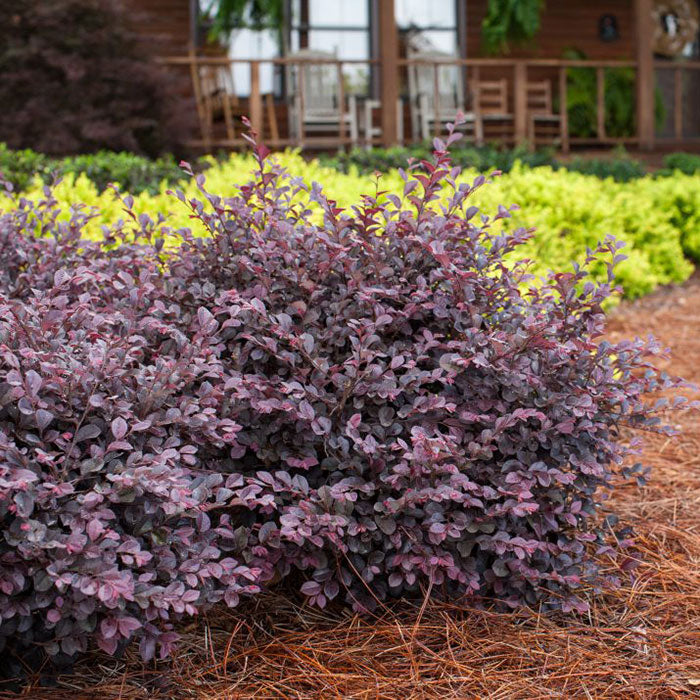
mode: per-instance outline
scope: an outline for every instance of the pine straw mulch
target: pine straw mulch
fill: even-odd
[[[51,690],[32,682],[20,696],[35,699],[192,698],[218,700],[238,698],[337,698],[401,700],[432,698],[484,698],[509,700],[547,698],[700,698],[700,427],[697,411],[687,410],[672,417],[684,432],[675,438],[649,436],[644,460],[653,466],[651,481],[642,489],[627,485],[613,496],[612,507],[637,532],[634,558],[640,560],[633,577],[617,592],[593,600],[590,613],[582,618],[519,613],[503,614],[436,602],[384,612],[375,618],[362,619],[342,611],[312,611],[281,595],[267,594],[237,610],[218,609],[183,630],[183,641],[175,659],[145,667],[132,649],[120,661],[95,654],[78,664],[71,675],[61,676]],[[610,337],[652,333],[673,348],[670,370],[700,384],[700,277],[681,287],[663,290],[640,301],[620,306],[610,317]]]

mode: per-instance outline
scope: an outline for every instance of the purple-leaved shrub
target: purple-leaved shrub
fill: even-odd
[[[523,229],[503,236],[468,201],[485,178],[457,186],[445,143],[437,140],[434,160],[408,169],[402,198],[375,190],[344,212],[314,184],[310,187],[281,171],[262,146],[253,146],[260,166],[254,180],[229,200],[209,195],[200,176],[203,203],[176,194],[212,234],[203,240],[133,213],[130,197],[124,199],[127,217],[96,243],[80,238],[91,212],[77,206],[64,221],[50,193],[38,204],[19,199],[0,222],[0,640],[43,645],[49,654],[81,652],[93,641],[110,654],[135,637],[144,658],[168,654],[177,638],[174,622],[220,601],[230,606],[297,571],[309,602],[321,606],[338,597],[362,611],[390,597],[439,592],[443,595],[495,597],[510,605],[581,610],[581,593],[606,583],[593,552],[613,554],[597,511],[613,482],[634,476],[622,463],[630,449],[619,439],[622,426],[661,428],[655,407],[643,402],[644,393],[680,384],[650,364],[661,349],[653,341],[605,342],[602,306],[612,287],[586,281],[586,265],[530,286],[526,261],[506,265],[503,258],[532,235]],[[611,271],[621,245],[608,239],[585,262],[609,255]],[[313,224],[312,203],[323,210],[323,224]],[[178,236],[179,247],[162,246],[165,236]],[[510,216],[502,207],[493,219]]]

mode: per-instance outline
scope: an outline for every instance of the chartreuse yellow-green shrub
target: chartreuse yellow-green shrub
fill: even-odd
[[[693,270],[692,261],[700,261],[700,175],[684,175],[678,172],[672,176],[658,179],[644,177],[625,183],[548,167],[528,168],[517,164],[510,172],[494,179],[489,187],[482,188],[474,196],[475,204],[488,212],[501,203],[516,204],[521,208],[499,223],[509,229],[520,226],[537,229],[537,234],[525,248],[525,254],[532,258],[534,271],[538,273],[568,265],[573,260],[582,260],[587,247],[593,247],[609,233],[625,241],[628,260],[618,267],[618,280],[627,297],[634,298],[649,292],[659,285],[686,280]],[[307,183],[319,182],[340,207],[350,207],[371,184],[372,178],[352,168],[346,173],[304,159],[296,152],[284,152],[276,156],[281,165]],[[122,215],[122,205],[109,190],[101,193],[85,175],[69,175],[55,188],[54,195],[61,205],[83,203],[96,207],[97,214],[87,227],[88,236],[101,237],[101,225],[115,223]],[[162,214],[173,228],[191,227],[197,235],[206,235],[199,222],[192,219],[187,208],[169,194],[165,182],[158,194],[141,193],[134,196],[134,211],[156,217]],[[207,188],[224,196],[233,194],[238,186],[248,181],[254,163],[250,155],[234,154],[226,162],[211,160],[211,166],[206,172]],[[404,184],[399,172],[395,170],[381,175],[378,189],[399,195]],[[24,194],[31,199],[43,198],[43,183],[37,178]],[[198,196],[198,186],[190,180],[184,187],[186,197]],[[461,182],[474,179],[475,171],[465,171],[460,177]],[[603,266],[595,272],[604,274]]]

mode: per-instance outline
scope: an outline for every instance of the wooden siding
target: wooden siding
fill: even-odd
[[[186,55],[189,49],[191,37],[190,24],[190,0],[121,0],[130,18],[130,23],[134,30],[141,39],[144,50],[151,55],[161,57]]]
[[[562,58],[565,50],[573,48],[583,51],[588,59],[633,59],[635,54],[634,0],[547,0],[542,16],[541,30],[533,41],[521,46],[513,45],[509,56],[533,58]],[[481,25],[486,13],[488,0],[458,0],[467,4],[467,57],[483,56]],[[598,25],[600,16],[611,13],[617,17],[620,38],[612,42],[603,42],[598,37]]]
[[[139,41],[140,47],[146,56],[157,59],[179,56],[187,56],[191,46],[190,15],[190,0],[121,0],[129,22]],[[198,121],[191,76],[187,67],[177,67],[163,67],[169,82],[167,88],[174,99],[174,107],[182,116],[183,123],[188,125],[194,139],[198,133]]]
[[[537,58],[560,58],[566,49],[575,48],[583,51],[589,59],[629,59],[635,56],[634,0],[548,0],[543,13],[541,30],[533,41],[522,46],[512,45],[510,56]],[[151,54],[175,56],[186,54],[190,43],[190,0],[122,0],[133,20],[132,25],[137,33],[143,37],[144,45]],[[466,35],[468,57],[483,56],[481,26],[489,0],[458,0],[466,5],[467,28]],[[612,42],[602,42],[598,35],[598,21],[603,14],[612,14],[617,17],[620,38]]]

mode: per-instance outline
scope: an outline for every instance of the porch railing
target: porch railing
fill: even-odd
[[[672,77],[672,98],[665,103],[667,128],[664,133],[656,136],[656,140],[662,143],[684,143],[700,141],[700,84],[700,61],[654,61],[654,68],[657,85],[663,84],[663,77],[670,73]],[[696,101],[688,103],[688,99]],[[691,115],[691,119],[686,118]]]
[[[439,115],[441,95],[437,87],[439,68],[449,65],[462,74],[466,97],[473,96],[472,87],[495,77],[507,83],[507,140],[517,143],[542,140],[531,127],[533,116],[528,92],[533,81],[550,82],[552,105],[546,139],[566,151],[572,145],[640,144],[639,127],[625,135],[606,134],[606,72],[615,69],[629,69],[637,81],[638,65],[635,61],[477,58],[434,58],[398,59],[396,81],[401,82],[413,65],[431,66],[435,74],[434,111]],[[238,96],[240,110],[248,115],[254,128],[273,146],[301,146],[318,149],[349,145],[353,140],[346,120],[340,118],[336,133],[298,137],[279,127],[291,107],[289,101],[262,94],[260,78],[261,66],[270,65],[281,71],[302,70],[304,66],[319,64],[335,67],[339,101],[342,110],[352,93],[344,84],[347,71],[363,65],[370,72],[379,73],[377,60],[301,59],[293,57],[258,59],[192,56],[162,59],[167,65],[190,70],[202,135],[195,144],[208,149],[214,147],[237,147],[243,143],[239,133],[216,133],[206,112],[206,97],[202,91],[201,70],[206,67],[217,66],[230,70],[236,65],[248,65],[250,94]],[[372,144],[386,142],[379,125],[390,126],[393,133],[405,110],[410,113],[410,103],[416,95],[401,96],[399,105],[383,105],[376,98],[379,93],[375,90],[375,99],[369,94],[354,96],[351,108],[357,110],[361,143]],[[589,136],[572,135],[569,122],[568,97],[568,74],[571,69],[586,69],[595,72],[595,107]],[[684,77],[687,73],[700,71],[700,62],[669,63],[657,62],[654,67],[657,71],[674,70],[674,137],[679,140],[684,136]],[[488,114],[480,114],[479,105],[472,102],[471,108],[479,118],[488,119]],[[436,133],[444,126],[438,118],[431,125]],[[376,110],[388,113],[376,120]],[[633,100],[638,99],[633,88]]]
[[[266,59],[243,59],[224,57],[196,56],[163,58],[160,62],[170,66],[188,69],[192,80],[193,93],[200,121],[201,139],[193,141],[193,145],[206,147],[236,147],[245,144],[238,128],[234,134],[229,126],[222,138],[213,133],[207,112],[207,100],[212,96],[207,94],[202,78],[202,70],[209,68],[225,68],[230,70],[235,66],[248,65],[249,90],[247,95],[237,93],[235,89],[223,97],[222,111],[231,110],[231,101],[235,102],[240,112],[246,115],[257,132],[264,135],[267,144],[274,147],[301,146],[320,149],[348,145],[352,140],[347,121],[341,118],[338,122],[338,132],[332,135],[295,137],[285,133],[280,127],[279,103],[270,92],[264,93],[261,89],[261,67],[267,65],[287,71],[291,69],[301,70],[310,66],[327,66],[333,68],[336,76],[337,100],[341,113],[348,98],[355,98],[354,94],[345,87],[345,78],[348,67],[365,66],[370,70],[377,60],[324,59],[283,57]],[[283,99],[282,106],[288,106]]]
[[[609,60],[605,61],[587,60],[523,59],[499,59],[477,58],[463,59],[447,58],[443,60],[399,59],[398,65],[404,67],[419,64],[432,66],[436,74],[439,66],[443,65],[459,67],[467,73],[467,83],[479,84],[486,71],[495,72],[499,75],[511,74],[512,78],[512,95],[509,99],[513,124],[513,142],[526,143],[528,139],[528,120],[531,115],[528,103],[528,86],[533,73],[550,73],[556,77],[552,81],[556,86],[558,129],[558,145],[566,152],[571,144],[602,145],[638,142],[638,134],[632,134],[626,137],[613,137],[606,134],[606,118],[605,101],[606,97],[605,70],[626,68],[636,70],[636,63],[631,61]],[[569,132],[567,70],[577,68],[594,70],[596,76],[595,137],[572,137]],[[439,103],[439,91],[435,90],[434,102]],[[436,122],[436,132],[440,125]],[[435,111],[439,111],[438,103]]]

